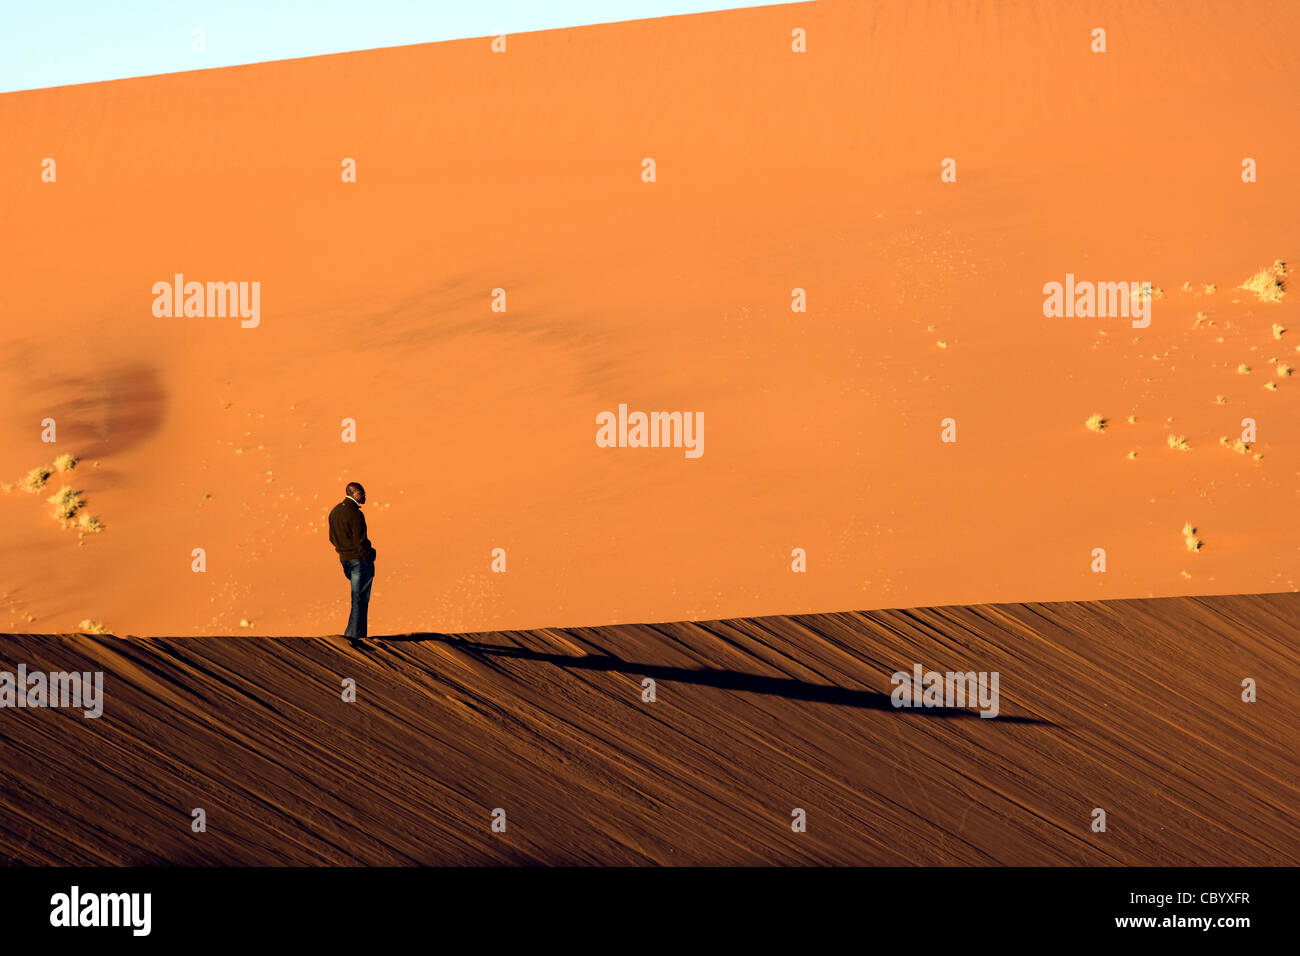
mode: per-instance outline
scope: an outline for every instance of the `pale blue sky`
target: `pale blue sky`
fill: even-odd
[[[23,90],[357,50],[726,9],[770,5],[771,0],[443,0],[0,0],[0,92]],[[205,31],[205,51],[193,50],[195,28]]]

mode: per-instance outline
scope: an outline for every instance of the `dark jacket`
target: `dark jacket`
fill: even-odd
[[[336,550],[341,561],[361,558],[373,562],[376,556],[376,552],[367,536],[366,521],[361,508],[354,499],[348,497],[333,508],[328,516],[329,540]]]

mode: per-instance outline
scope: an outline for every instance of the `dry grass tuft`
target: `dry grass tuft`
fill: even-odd
[[[20,480],[20,486],[30,493],[39,493],[52,473],[48,467],[41,466],[31,470],[24,478]]]
[[[104,525],[99,519],[84,512],[78,516],[78,527],[84,533],[98,533],[103,531]]]
[[[55,518],[61,521],[69,521],[85,503],[78,491],[69,486],[64,486],[46,500],[53,505],[53,513]]]
[[[1262,269],[1241,284],[1238,288],[1251,292],[1261,301],[1268,302],[1276,302],[1281,300],[1285,294],[1285,287],[1283,278],[1285,274],[1285,265],[1278,260],[1272,269]]]

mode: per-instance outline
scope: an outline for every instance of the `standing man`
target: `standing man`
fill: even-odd
[[[329,540],[335,548],[351,586],[351,611],[345,636],[351,640],[353,647],[361,647],[360,642],[366,639],[368,606],[373,581],[376,552],[367,536],[366,522],[361,507],[367,498],[364,487],[355,481],[346,486],[344,499],[332,509],[328,516]]]

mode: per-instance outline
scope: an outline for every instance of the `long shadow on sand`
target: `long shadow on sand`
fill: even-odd
[[[608,655],[577,656],[540,652],[514,646],[478,643],[440,633],[416,633],[414,634],[369,638],[374,643],[419,643],[429,641],[441,642],[469,654],[519,659],[548,663],[568,669],[616,672],[652,678],[658,681],[676,682],[857,708],[892,712],[899,715],[935,718],[973,718],[1008,723],[1052,725],[1050,721],[1032,717],[1000,715],[992,718],[981,718],[977,712],[958,708],[934,707],[895,708],[888,694],[810,683],[790,678],[779,678],[714,668],[686,668],[630,662]]]

